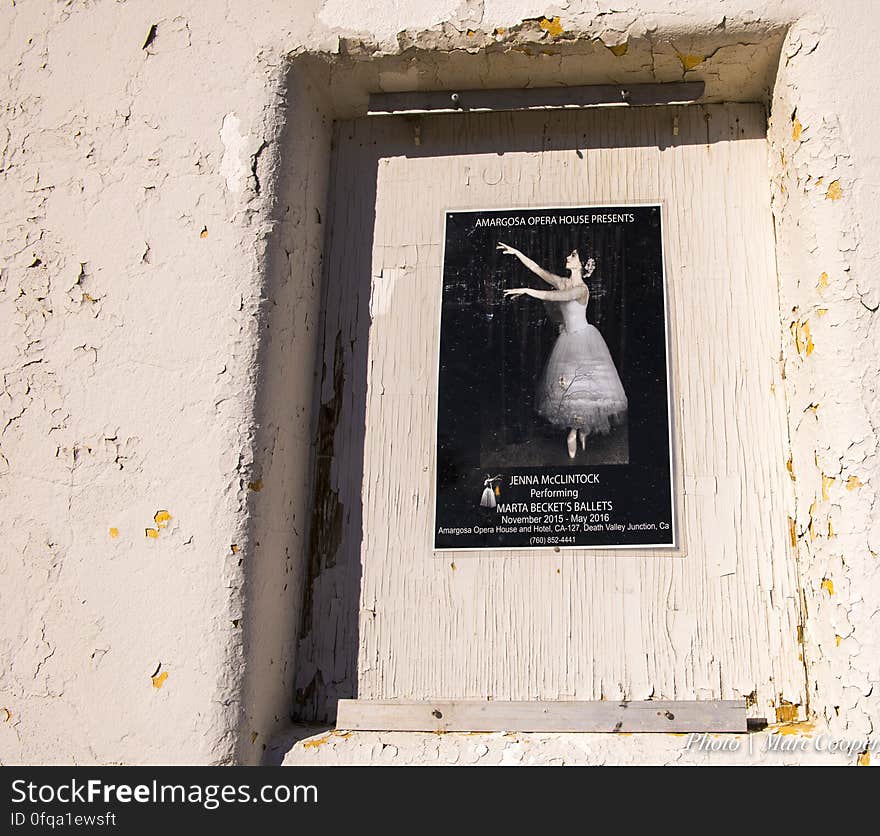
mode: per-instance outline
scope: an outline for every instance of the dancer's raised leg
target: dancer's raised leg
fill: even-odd
[[[584,451],[586,446],[587,433],[585,429],[579,429],[578,432],[581,448]]]
[[[567,446],[569,457],[573,459],[575,456],[577,449],[577,432],[576,428],[571,428],[567,437]]]

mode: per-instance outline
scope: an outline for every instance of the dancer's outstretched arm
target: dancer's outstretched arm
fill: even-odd
[[[527,295],[540,300],[558,302],[577,300],[583,299],[585,303],[589,296],[589,290],[584,286],[562,290],[546,291],[529,288],[517,288],[504,290],[504,296],[514,297],[522,295]]]
[[[504,254],[516,256],[524,266],[547,283],[558,289],[564,281],[563,277],[553,274],[541,267],[534,261],[515,248],[500,241],[495,249],[501,250]]]

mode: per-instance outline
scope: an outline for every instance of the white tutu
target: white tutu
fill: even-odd
[[[600,332],[590,323],[579,324],[578,330],[561,332],[546,365],[538,390],[538,412],[553,424],[565,428],[576,428],[591,433],[606,433],[624,421],[627,408],[627,398],[607,346]]]

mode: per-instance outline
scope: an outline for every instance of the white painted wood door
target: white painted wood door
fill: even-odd
[[[314,522],[303,663],[329,695],[376,699],[504,699],[508,700],[703,699],[751,697],[752,713],[770,717],[781,701],[804,705],[804,673],[799,644],[800,604],[789,526],[793,493],[786,470],[786,407],[779,380],[780,333],[763,109],[755,104],[363,119],[337,125],[328,253],[318,497]],[[434,553],[431,549],[441,257],[446,209],[605,205],[662,201],[668,293],[677,495],[682,548],[676,551]],[[344,607],[357,606],[357,622]]]

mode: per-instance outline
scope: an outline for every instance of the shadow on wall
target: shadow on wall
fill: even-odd
[[[314,86],[306,73],[288,73],[284,125],[277,142],[289,164],[280,166],[273,184],[271,172],[254,171],[267,188],[274,185],[273,228],[267,246],[265,276],[260,307],[252,477],[247,485],[248,521],[247,545],[237,556],[243,563],[245,582],[245,609],[242,622],[245,663],[237,758],[238,763],[258,763],[264,758],[270,740],[291,722],[298,626],[303,596],[303,554],[309,515],[315,385],[316,352],[321,306],[321,277],[331,120],[323,111]]]

